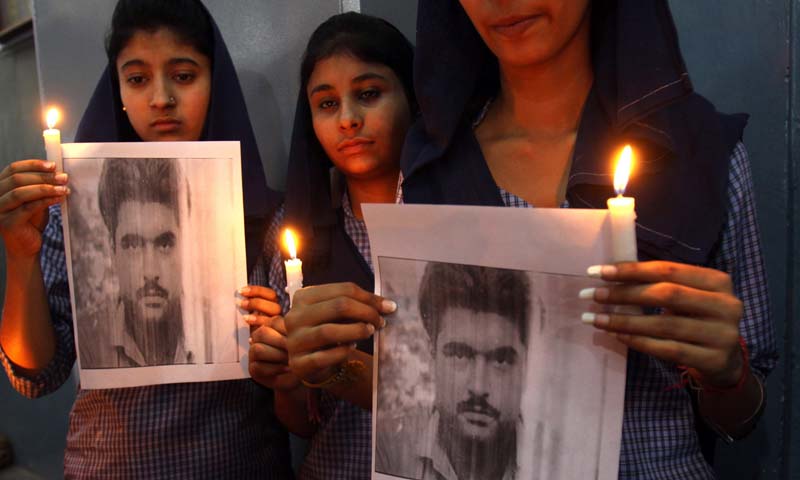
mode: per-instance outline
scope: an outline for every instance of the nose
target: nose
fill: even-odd
[[[162,109],[174,107],[176,103],[175,97],[172,91],[164,80],[153,80],[153,88],[150,106],[157,109]]]
[[[339,113],[339,124],[340,130],[345,131],[358,130],[363,124],[363,118],[359,108],[351,102],[347,101],[342,101]]]
[[[472,378],[470,391],[476,396],[481,396],[488,397],[489,393],[488,388],[488,377],[487,379],[488,372],[486,359],[483,356],[479,355],[474,358],[472,369]]]
[[[143,249],[143,256],[142,260],[143,264],[143,273],[145,280],[153,278],[158,280],[158,260],[155,254],[154,248],[148,245],[148,247]]]

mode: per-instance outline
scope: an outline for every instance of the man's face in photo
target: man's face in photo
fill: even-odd
[[[151,202],[142,202],[130,200],[122,203],[119,208],[115,241],[114,262],[118,277],[121,297],[131,306],[133,315],[140,321],[150,324],[167,320],[172,313],[179,311],[181,292],[181,276],[177,213],[171,207],[161,203]]]
[[[519,417],[526,351],[517,327],[512,321],[496,313],[486,312],[476,312],[466,308],[452,307],[445,310],[439,321],[439,333],[435,344],[436,405],[443,421],[452,431],[443,434],[456,434],[482,443],[496,440],[500,434],[514,433]]]

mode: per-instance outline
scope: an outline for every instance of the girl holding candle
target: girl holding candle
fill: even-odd
[[[269,232],[265,255],[271,289],[249,285],[242,294],[249,298],[243,307],[254,311],[249,320],[258,329],[253,332],[249,368],[254,379],[275,390],[276,413],[292,432],[311,437],[310,450],[300,471],[300,478],[331,479],[369,479],[371,465],[372,333],[384,325],[383,317],[395,310],[394,303],[372,294],[373,280],[367,233],[361,215],[361,203],[393,203],[396,197],[401,148],[415,108],[411,77],[413,48],[398,30],[383,20],[355,13],[334,16],[318,27],[309,41],[301,68],[301,91],[297,106],[290,158],[285,216],[277,215]],[[279,250],[282,227],[289,225],[299,236],[298,257],[302,259],[303,283],[310,286],[295,292],[289,311],[283,260]]]
[[[80,142],[234,140],[241,141],[248,248],[253,263],[262,243],[265,220],[277,203],[277,195],[266,188],[263,170],[234,67],[220,33],[204,6],[197,0],[120,0],[116,7],[107,44],[109,63],[83,116],[75,139]],[[248,380],[166,385],[121,389],[79,390],[71,415],[65,458],[66,478],[291,478],[287,435],[265,403],[270,401],[270,394]],[[53,166],[39,160],[16,161],[0,175],[0,228],[6,248],[8,286],[0,329],[0,359],[14,387],[24,395],[35,398],[56,390],[65,382],[76,359],[59,207],[53,205],[67,194],[67,175],[55,173]]]
[[[771,325],[746,152],[741,142],[744,118],[718,114],[710,103],[693,92],[679,50],[675,30],[666,0],[545,0],[539,1],[423,0],[419,3],[415,84],[422,116],[409,132],[402,160],[404,202],[474,205],[603,208],[612,195],[611,161],[625,144],[632,144],[639,158],[626,195],[636,198],[640,261],[590,267],[589,275],[620,283],[580,293],[600,303],[645,307],[645,314],[586,315],[583,320],[615,336],[630,349],[619,478],[712,478],[714,473],[702,450],[713,441],[708,428],[696,426],[694,402],[705,424],[725,438],[741,437],[752,429],[765,402],[763,381],[778,357]]]

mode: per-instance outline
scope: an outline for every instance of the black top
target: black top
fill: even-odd
[[[229,53],[221,34],[211,15],[206,11],[213,28],[213,46],[211,96],[201,141],[239,141],[241,145],[241,162],[248,273],[261,252],[267,223],[281,199],[280,194],[267,187],[263,168],[236,71]],[[118,83],[114,65],[108,65],[102,75],[79,124],[75,138],[75,142],[121,142],[142,141],[134,130],[122,108]]]
[[[638,152],[637,168],[625,194],[637,198],[637,234],[640,259],[658,258],[698,264],[706,262],[720,236],[726,218],[729,159],[746,123],[746,115],[722,115],[705,99],[694,92],[680,52],[675,27],[666,0],[613,0],[593,3],[592,24],[592,57],[595,79],[580,122],[566,195],[572,208],[606,208],[606,200],[614,194],[612,164],[614,152],[629,142]],[[499,205],[503,203],[471,127],[482,106],[497,93],[499,78],[497,60],[483,42],[457,0],[420,0],[417,27],[417,54],[415,58],[415,85],[422,116],[408,134],[402,159],[404,202],[413,203]]]

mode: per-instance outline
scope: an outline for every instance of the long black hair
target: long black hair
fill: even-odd
[[[213,30],[211,21],[205,8],[196,0],[119,0],[113,13],[110,28],[107,34],[105,48],[110,64],[114,65],[119,54],[124,48],[137,31],[154,32],[160,28],[166,28],[173,32],[182,41],[191,46],[210,59],[214,57]]]
[[[390,68],[399,79],[403,87],[412,112],[416,110],[416,103],[413,85],[413,46],[408,40],[394,25],[380,18],[353,12],[349,12],[333,16],[321,24],[311,36],[303,56],[300,71],[301,95],[305,92],[310,77],[317,63],[336,54],[349,54],[366,63],[382,64]]]

